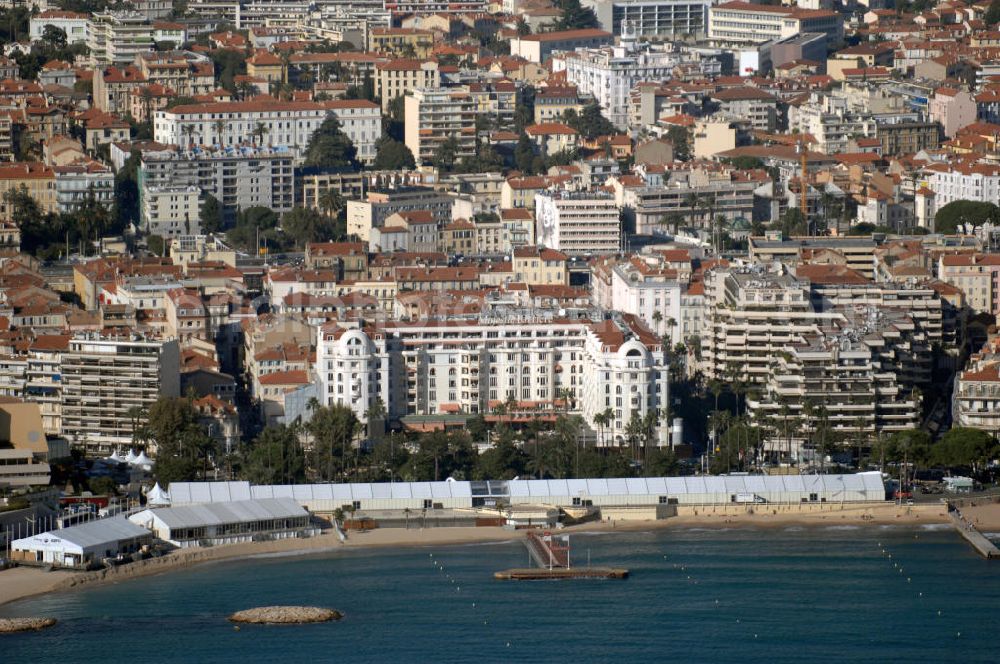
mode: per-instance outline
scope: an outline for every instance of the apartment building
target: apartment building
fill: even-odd
[[[621,35],[626,26],[630,27],[638,37],[666,37],[675,38],[687,35],[702,37],[706,33],[708,22],[708,10],[712,3],[707,0],[587,0],[582,4],[593,9],[601,28],[615,35]]]
[[[972,312],[994,314],[1000,312],[1000,255],[992,254],[963,254],[942,255],[939,259],[937,269],[938,279],[961,290],[965,297],[965,304]]]
[[[596,48],[609,45],[613,42],[613,35],[603,30],[589,28],[585,29],[548,32],[526,35],[510,40],[510,55],[519,56],[530,62],[542,63],[549,59],[555,52],[562,51],[568,52],[583,48]]]
[[[765,91],[752,87],[736,87],[721,89],[709,95],[710,100],[726,118],[748,123],[755,130],[771,133],[775,130],[777,118],[777,98]]]
[[[351,407],[362,421],[377,399],[385,405],[390,422],[409,415],[427,415],[449,412],[487,413],[509,398],[519,402],[519,408],[561,408],[565,389],[572,395],[565,407],[591,421],[594,415],[610,407],[616,416],[610,434],[601,444],[623,445],[626,423],[668,403],[667,365],[658,339],[633,318],[613,320],[570,320],[543,316],[523,310],[499,310],[483,318],[421,321],[417,323],[388,322],[375,327],[351,328],[334,325],[321,328],[317,353],[317,372],[322,404],[339,403]],[[658,427],[659,445],[667,445],[667,426]]]
[[[410,91],[418,89],[439,88],[441,84],[440,74],[437,62],[433,60],[397,59],[376,63],[376,74],[375,79],[376,93],[381,99],[383,113],[388,111],[389,103],[397,97],[406,95]]]
[[[213,61],[206,56],[188,51],[155,51],[138,54],[135,60],[135,66],[148,83],[157,84],[175,91],[176,95],[190,97],[212,94],[217,88]]]
[[[114,175],[110,167],[101,162],[90,160],[83,160],[69,164],[52,166],[55,179],[55,188],[57,208],[61,212],[70,212],[89,199],[105,206],[110,206],[114,200]]]
[[[801,460],[803,440],[820,442],[825,435],[830,442],[838,440],[871,442],[877,436],[914,428],[919,424],[920,402],[915,393],[899,382],[893,355],[898,346],[906,346],[906,338],[884,336],[883,331],[893,327],[888,317],[873,316],[864,328],[843,328],[834,336],[809,333],[789,343],[783,352],[777,355],[760,392],[747,397],[747,407],[751,417],[772,423],[772,431],[765,447],[776,452],[787,446],[786,453]]]
[[[255,206],[267,207],[279,212],[289,211],[295,205],[293,155],[287,151],[260,149],[244,145],[224,148],[205,147],[196,151],[174,148],[142,151],[138,176],[141,207],[147,205],[143,200],[145,190],[150,187],[161,191],[173,187],[198,187],[202,194],[208,194],[220,201],[228,218],[233,218],[237,210]]]
[[[404,140],[418,164],[427,164],[432,162],[441,145],[450,140],[455,142],[457,158],[475,156],[477,145],[476,120],[477,112],[473,104],[473,99],[466,89],[442,88],[417,88],[404,98],[405,119]]]
[[[612,310],[635,315],[660,337],[670,336],[671,346],[680,343],[686,338],[682,326],[682,295],[687,289],[687,280],[668,262],[663,254],[631,255],[625,258],[612,257],[598,260],[592,266],[591,286],[595,305],[607,310]]]
[[[284,151],[296,158],[300,158],[314,133],[326,118],[329,112],[323,103],[304,101],[281,101],[270,99],[182,105],[166,110],[156,111],[154,117],[154,138],[157,142],[179,146],[218,146],[233,147],[245,145],[266,146],[271,149]]]
[[[956,426],[977,428],[988,432],[995,436],[1000,435],[1000,360],[995,359],[960,373],[956,381],[953,399],[953,418]]]
[[[535,195],[534,199],[535,209],[536,239],[539,244],[572,256],[617,253],[621,246],[621,229],[620,210],[613,196],[596,192],[572,192],[564,190]]]
[[[201,233],[200,216],[200,202],[202,191],[197,185],[182,185],[156,186],[150,185],[143,188],[141,192],[141,222],[144,232],[166,238],[178,238],[184,236],[197,235]]]
[[[534,101],[534,123],[539,124],[561,121],[566,111],[571,110],[578,112],[583,108],[579,95],[575,86],[563,87],[550,87],[537,90]]]
[[[369,235],[371,228],[384,228],[386,219],[393,214],[400,212],[409,212],[421,210],[430,211],[440,227],[450,223],[453,201],[451,197],[429,188],[421,187],[401,187],[393,189],[374,189],[369,191],[366,200],[352,200],[347,202],[347,232],[367,243],[370,239]]]
[[[686,222],[708,227],[710,220],[722,215],[729,223],[739,218],[751,220],[756,218],[754,208],[754,191],[771,179],[764,171],[712,171],[701,169],[694,169],[689,171],[670,171],[667,180],[660,186],[643,185],[636,187],[615,185],[620,191],[620,204],[634,210],[636,232],[640,234],[651,234],[662,231],[664,219],[674,215],[681,215]]]
[[[628,129],[630,92],[641,81],[658,81],[671,78],[674,67],[682,61],[682,55],[664,49],[646,46],[640,50],[634,46],[634,42],[628,42],[621,46],[582,49],[564,55],[559,65],[565,69],[567,82],[576,86],[580,94],[594,96],[606,118],[621,129]]]
[[[158,398],[180,395],[179,366],[179,348],[176,340],[157,340],[131,335],[108,337],[91,334],[71,338],[61,358],[62,406],[62,433],[75,444],[83,446],[89,454],[104,455],[132,443],[135,413],[147,411]]]
[[[134,62],[138,54],[155,50],[155,28],[143,14],[136,12],[126,12],[104,11],[91,14],[88,24],[87,42],[91,64],[96,67],[115,64],[122,65]]]
[[[853,137],[871,138],[876,136],[876,122],[871,113],[860,111],[853,107],[847,97],[820,93],[812,93],[809,100],[789,112],[789,128],[812,136],[816,142],[810,148],[825,154],[847,153],[849,140]]]
[[[375,27],[370,30],[368,36],[368,50],[372,52],[386,54],[398,57],[425,58],[429,56],[434,44],[434,35],[432,31],[413,28],[403,28]]]
[[[843,20],[837,12],[823,9],[803,9],[798,7],[762,5],[738,1],[717,4],[709,9],[708,38],[714,42],[725,44],[756,44],[788,38],[803,33],[823,33],[827,35],[827,44],[838,45],[843,39]]]
[[[868,279],[873,279],[875,274],[876,260],[875,255],[879,244],[872,237],[798,237],[786,240],[777,235],[770,234],[763,237],[754,236],[749,239],[749,256],[753,263],[764,265],[778,262],[791,266],[800,263],[806,253],[818,251],[832,252],[843,257],[843,265],[859,273]]]

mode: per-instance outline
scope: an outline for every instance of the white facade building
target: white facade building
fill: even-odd
[[[91,17],[88,24],[87,44],[90,52],[91,63],[96,66],[125,65],[133,63],[137,54],[155,50],[155,31],[153,26],[144,15],[136,12],[109,12],[95,12]]]
[[[369,408],[381,399],[390,420],[412,415],[430,415],[443,412],[485,413],[508,399],[518,400],[521,406],[555,409],[565,390],[570,391],[570,411],[580,413],[590,423],[594,415],[611,408],[616,416],[606,443],[620,439],[634,412],[638,417],[667,405],[667,366],[659,338],[634,318],[600,321],[535,318],[526,312],[511,311],[505,316],[489,319],[385,323],[377,328],[354,329],[332,325],[320,329],[316,364],[321,403],[349,405],[363,421]],[[665,422],[658,432],[661,446],[667,444],[669,429]]]
[[[584,0],[583,5],[594,10],[601,28],[613,34],[622,34],[623,25],[627,23],[633,27],[637,36],[644,37],[679,37],[683,35],[693,35],[702,36],[707,32],[708,18],[708,10],[711,5],[710,0]]]
[[[718,43],[757,44],[787,38],[806,32],[825,33],[829,44],[839,43],[843,38],[843,20],[838,13],[830,10],[818,10],[796,7],[760,5],[747,2],[733,1],[713,6],[709,10],[709,39]]]
[[[201,189],[193,184],[161,187],[152,186],[144,188],[141,198],[141,222],[146,233],[157,235],[167,238],[196,234],[200,234],[200,203]]]
[[[99,162],[91,161],[59,166],[54,166],[56,197],[59,212],[71,212],[91,196],[99,203],[106,206],[110,206],[114,199],[114,175],[110,168]]]
[[[648,49],[640,51],[634,50],[634,33],[631,37],[623,36],[621,46],[592,49],[583,49],[568,53],[559,60],[554,60],[554,70],[563,67],[566,72],[567,82],[576,85],[580,94],[593,96],[600,106],[604,115],[616,126],[623,129],[628,127],[630,93],[638,82],[666,80],[671,77],[674,67],[682,61],[682,54],[661,50]]]
[[[959,164],[951,166],[940,164],[929,165],[925,170],[927,187],[934,192],[934,204],[937,209],[957,200],[965,200],[996,203],[1000,200],[1000,167],[983,163],[969,165]]]
[[[301,156],[313,134],[327,117],[328,109],[321,103],[304,101],[251,100],[175,106],[169,110],[156,111],[154,122],[154,138],[157,142],[180,146],[237,146],[247,144],[268,146],[276,150],[286,150],[296,157]]]
[[[579,192],[560,191],[535,195],[536,238],[539,244],[572,256],[617,253],[621,245],[621,230],[620,211],[613,196],[602,196],[596,192]]]
[[[31,17],[29,24],[29,33],[31,41],[40,41],[44,33],[45,27],[50,25],[66,32],[67,44],[87,43],[89,33],[88,26],[88,14],[58,10],[48,10]]]

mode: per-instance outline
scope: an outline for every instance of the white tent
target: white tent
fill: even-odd
[[[146,495],[148,505],[153,506],[168,506],[171,504],[171,500],[169,492],[162,489],[158,483],[155,483],[153,488],[148,491]]]
[[[129,451],[124,460],[127,463],[132,464],[135,462],[136,456],[133,450],[129,448]]]
[[[140,466],[145,468],[148,470],[155,462],[151,458],[146,455],[144,451],[140,451],[140,453],[131,463],[135,466]]]
[[[118,454],[117,448],[106,460],[118,463],[122,462],[122,459]]]

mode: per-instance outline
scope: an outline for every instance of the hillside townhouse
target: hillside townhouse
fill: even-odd
[[[79,43],[86,44],[88,40],[88,14],[84,13],[54,9],[49,9],[31,17],[29,21],[29,34],[31,41],[41,41],[46,27],[50,26],[62,30],[66,35],[66,42],[70,45]]]
[[[56,193],[55,173],[52,168],[38,162],[17,162],[6,164],[0,164],[0,218],[7,220],[11,218],[12,210],[4,198],[8,191],[24,191],[34,199],[42,213],[54,212],[58,211],[58,199]]]

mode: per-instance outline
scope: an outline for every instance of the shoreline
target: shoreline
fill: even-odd
[[[524,533],[496,527],[445,527],[424,529],[386,528],[351,534],[343,544],[332,531],[310,538],[244,543],[214,547],[176,550],[164,556],[110,569],[85,572],[46,571],[36,567],[17,567],[0,572],[0,606],[36,596],[150,576],[213,562],[329,553],[340,550],[487,544],[519,540]],[[792,527],[866,526],[948,524],[947,507],[938,503],[909,506],[878,503],[813,506],[785,505],[752,506],[753,513],[748,513],[748,505],[724,506],[680,507],[677,515],[666,519],[588,522],[560,529],[561,533],[604,533],[695,528],[704,529],[722,529],[736,527],[765,530]],[[1000,504],[994,513],[979,516],[1000,523]]]

